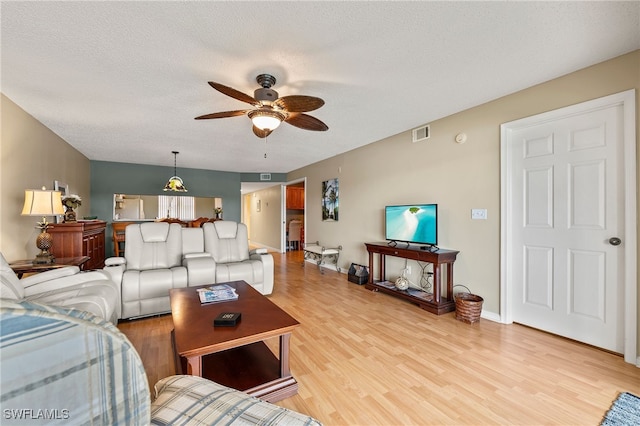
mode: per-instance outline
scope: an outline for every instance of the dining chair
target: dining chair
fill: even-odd
[[[135,222],[112,222],[112,236],[114,248],[115,256],[118,257],[123,257],[125,248],[125,229],[127,225],[134,223]]]
[[[302,222],[297,220],[292,220],[289,224],[289,228],[287,236],[287,242],[288,240],[287,246],[291,248],[291,250],[300,250],[301,232]]]

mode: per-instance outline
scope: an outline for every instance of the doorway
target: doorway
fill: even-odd
[[[501,312],[505,323],[516,322],[623,354],[627,362],[636,363],[637,317],[636,218],[635,89],[501,125],[502,177]]]
[[[306,210],[306,178],[302,178],[285,183],[282,187],[282,226],[281,230],[282,240],[282,253],[289,251],[298,251],[304,248],[306,222],[305,208]]]

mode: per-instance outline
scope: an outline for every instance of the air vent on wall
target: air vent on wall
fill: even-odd
[[[412,131],[412,142],[414,143],[422,141],[430,138],[430,127],[431,126],[427,125],[422,127],[417,128]]]
[[[260,176],[260,181],[271,181],[271,174],[269,173],[261,173]]]

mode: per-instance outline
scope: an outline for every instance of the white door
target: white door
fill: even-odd
[[[622,103],[598,105],[587,103],[504,125],[503,130],[507,167],[504,176],[509,182],[506,194],[507,242],[509,267],[506,276],[512,321],[527,325],[620,353],[625,353],[625,249],[625,208],[625,111]]]

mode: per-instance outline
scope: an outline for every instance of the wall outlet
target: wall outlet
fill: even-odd
[[[471,212],[471,218],[475,220],[486,220],[487,218],[487,209],[472,209]]]
[[[411,266],[406,266],[406,272],[409,276],[411,273]]]

